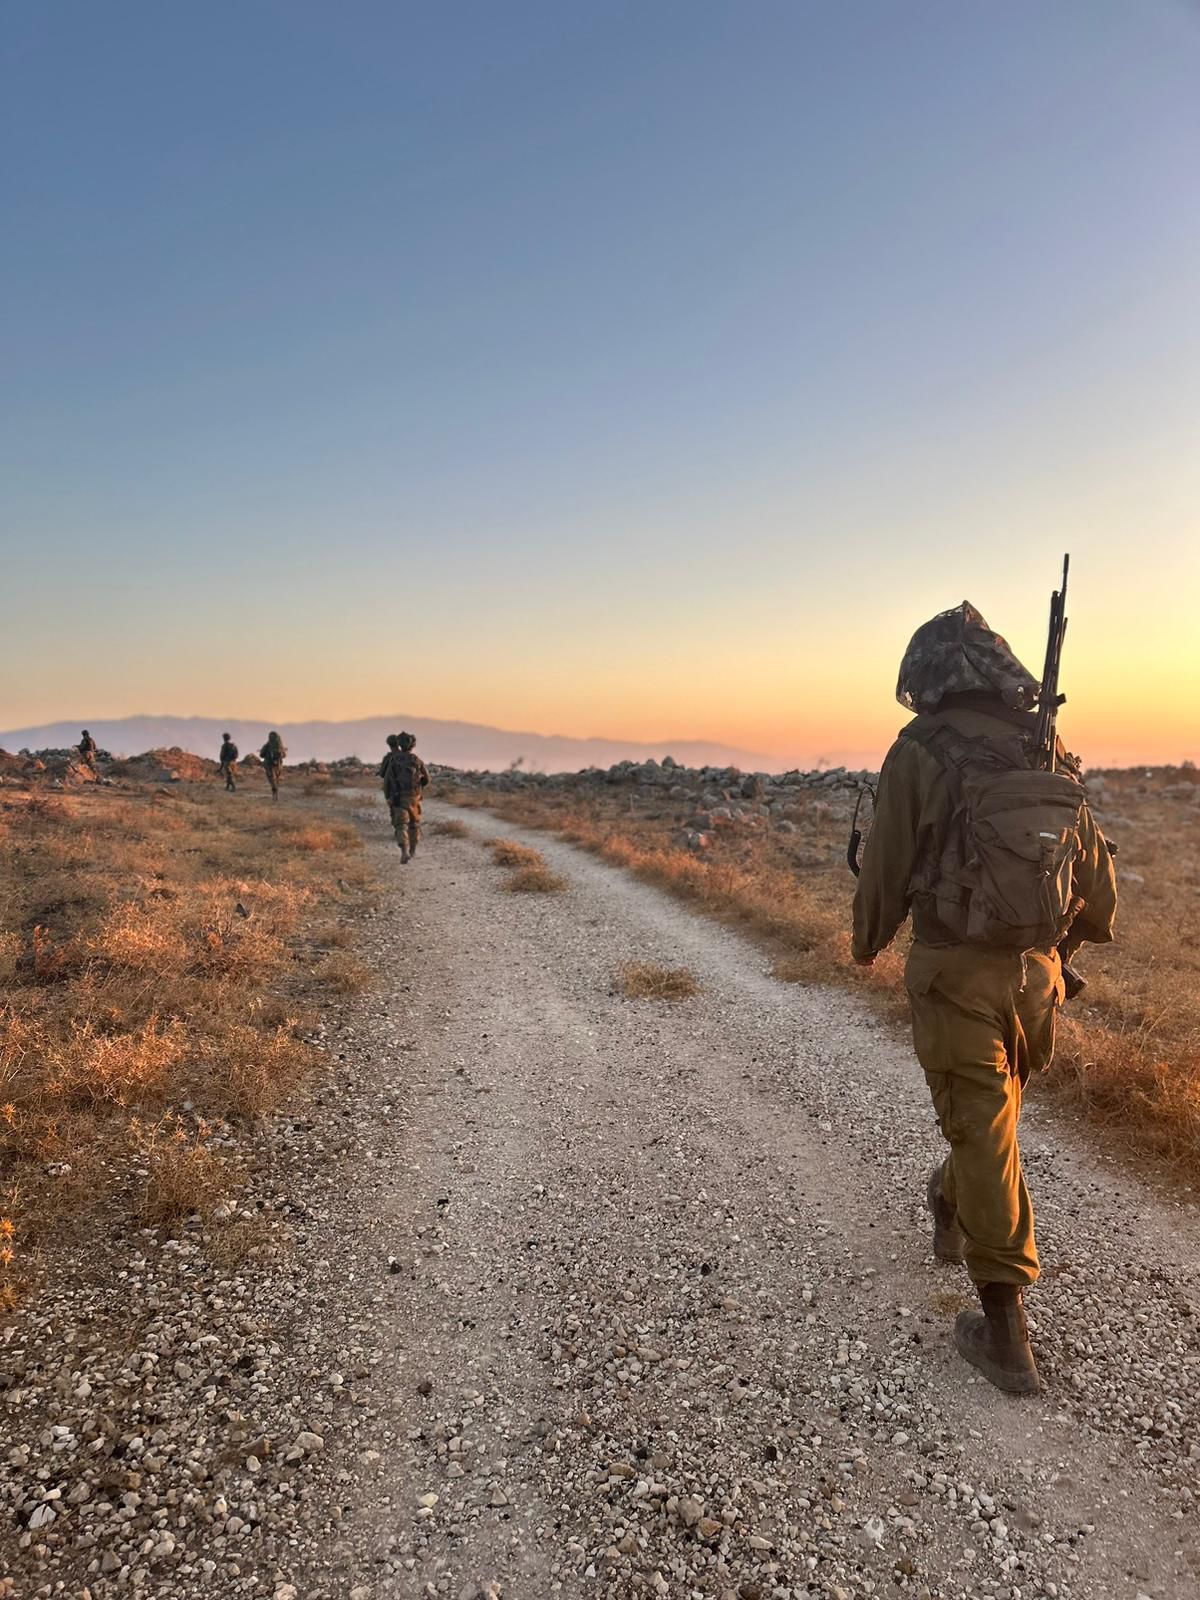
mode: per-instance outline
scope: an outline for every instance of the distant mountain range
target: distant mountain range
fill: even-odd
[[[748,771],[766,771],[779,764],[774,758],[722,744],[695,740],[660,741],[652,744],[618,739],[582,738],[511,731],[463,722],[439,720],[399,713],[350,721],[314,721],[290,724],[278,721],[142,715],[115,720],[93,719],[86,724],[100,748],[121,756],[136,755],[150,749],[175,747],[214,758],[226,729],[244,754],[258,750],[271,728],[279,728],[291,760],[332,760],[353,755],[369,761],[386,753],[386,735],[406,728],[417,735],[419,749],[427,760],[464,769],[503,770],[519,760],[527,770],[551,772],[572,771],[591,766],[607,767],[624,759],[642,760],[670,755],[684,766],[733,765]],[[10,751],[68,747],[78,742],[83,723],[63,722],[0,733],[0,747]]]

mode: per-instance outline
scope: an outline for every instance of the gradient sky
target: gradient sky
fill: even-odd
[[[404,711],[555,732],[664,739],[706,735],[793,759],[882,748],[904,718],[892,698],[898,656],[917,623],[968,596],[1035,666],[1062,550],[1074,556],[1062,731],[1092,761],[1200,758],[1200,11],[1185,0],[809,3],[793,0],[386,4],[248,0],[191,5],[58,3],[3,8],[0,98],[0,461],[5,584],[0,727],[150,711],[297,719]]]

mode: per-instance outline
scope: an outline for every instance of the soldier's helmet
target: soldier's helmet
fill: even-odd
[[[230,737],[231,737],[229,732],[224,732],[222,736],[223,740],[230,741]]]
[[[399,735],[399,744],[401,749],[405,751],[409,751],[413,749],[416,743],[416,736],[408,732],[404,732]]]
[[[89,730],[85,728],[81,730],[81,737],[86,738],[90,736]]]
[[[386,742],[390,750],[394,751],[398,748],[399,742],[399,735],[394,733],[387,736]]]
[[[912,637],[901,664],[895,698],[908,709],[919,713],[934,711],[947,694],[982,691],[998,695],[1011,709],[1028,710],[1036,703],[1041,685],[1017,658],[1004,638],[990,628],[981,614],[966,600],[957,607],[942,613],[921,626]]]

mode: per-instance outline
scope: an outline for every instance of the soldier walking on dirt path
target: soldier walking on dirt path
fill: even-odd
[[[85,728],[81,732],[81,739],[77,748],[82,762],[93,774],[97,774],[97,746],[89,731]]]
[[[415,735],[405,732],[397,736],[398,748],[386,759],[383,769],[384,794],[389,806],[393,828],[400,851],[402,863],[407,864],[415,854],[419,842],[422,794],[429,781],[428,771],[422,759],[414,754]]]
[[[283,762],[287,753],[278,731],[271,731],[265,744],[261,747],[260,754],[274,800],[278,801],[278,788]]]
[[[1050,1067],[1058,1010],[1064,999],[1063,964],[1084,941],[1111,942],[1117,891],[1111,854],[1091,815],[1076,761],[1055,742],[1049,770],[1038,767],[1034,706],[1042,687],[974,608],[965,602],[917,629],[901,664],[896,699],[915,714],[885,758],[854,904],[852,958],[869,967],[911,914],[913,941],[905,970],[915,1044],[949,1154],[930,1176],[927,1193],[938,1259],[965,1264],[980,1296],[982,1311],[963,1311],[954,1327],[957,1350],[996,1386],[1017,1393],[1036,1392],[1040,1385],[1024,1315],[1023,1290],[1040,1276],[1032,1207],[1021,1169],[1017,1134],[1023,1090],[1031,1072]]]
[[[235,781],[236,769],[239,753],[237,746],[232,741],[229,733],[225,731],[219,753],[219,764],[220,774],[225,778],[225,788],[227,792],[234,791],[236,787]]]

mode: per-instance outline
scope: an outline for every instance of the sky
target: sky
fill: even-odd
[[[1061,732],[1091,762],[1200,760],[1200,5],[1194,0],[1055,0],[966,7],[958,1],[620,0],[311,4],[304,0],[207,0],[203,6],[60,1],[4,8],[0,31],[0,514],[5,600],[0,640],[0,727],[148,712],[310,719],[404,711],[548,732],[650,739],[715,738],[792,762],[882,750],[905,718],[893,698],[899,655],[919,622],[968,597],[1036,669],[1062,553],[1073,555]]]

